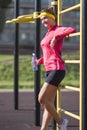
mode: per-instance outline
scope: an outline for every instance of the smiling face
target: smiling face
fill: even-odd
[[[39,18],[40,18],[43,25],[49,29],[53,27],[54,26],[56,22],[55,23],[56,16],[55,15],[52,7],[45,9],[42,10],[39,16]]]
[[[55,22],[55,20],[47,16],[42,16],[41,19],[42,24],[49,29],[50,28],[53,26],[54,26]]]

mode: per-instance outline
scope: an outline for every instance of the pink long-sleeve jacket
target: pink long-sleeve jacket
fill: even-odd
[[[69,27],[64,27],[56,25],[49,30],[48,31],[45,36],[42,40],[41,42],[41,46],[43,54],[43,58],[42,56],[39,60],[38,58],[38,65],[40,64],[44,64],[45,68],[46,71],[55,70],[66,70],[66,68],[63,60],[62,59],[61,53],[64,39],[64,37],[72,33],[75,33],[76,32],[75,28]],[[50,43],[52,39],[53,38],[55,37],[57,41],[55,45],[53,46],[55,47],[51,47],[50,44]]]

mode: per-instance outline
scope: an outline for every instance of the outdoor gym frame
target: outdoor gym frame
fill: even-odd
[[[86,130],[87,128],[87,49],[87,30],[87,0],[80,0],[80,5],[79,3],[80,11],[80,33],[75,34],[80,36],[80,61],[75,61],[75,63],[80,63],[80,91],[79,89],[80,95],[80,117],[78,116],[74,117],[80,120],[80,130]],[[14,61],[14,71],[15,69],[14,76],[14,105],[15,109],[18,109],[18,59],[19,47],[18,49],[19,43],[18,37],[19,33],[19,27],[17,23],[15,26],[15,42]],[[38,94],[40,87],[40,67],[38,71],[39,72],[35,72],[35,125],[40,125],[40,107],[38,101]],[[36,37],[35,52],[38,58],[40,57],[40,52],[38,51],[40,46],[39,44],[40,42],[40,22],[37,18],[36,20]],[[16,18],[19,14],[19,0],[15,0],[14,4],[15,10],[15,16]],[[41,1],[39,0],[35,0],[35,10],[36,12],[40,11],[41,7]],[[72,113],[65,112],[69,115]],[[60,15],[59,14],[58,20],[60,19]],[[60,10],[60,6],[58,10],[59,12]],[[69,89],[69,87],[67,86],[65,87]],[[57,1],[60,2],[60,0]],[[64,12],[65,11],[61,12],[64,13]],[[67,60],[66,63],[68,62]],[[77,89],[76,91],[78,91]],[[73,116],[75,116],[74,114]],[[60,21],[59,22],[60,24]]]
[[[19,98],[18,93],[19,95],[18,91],[18,89],[19,83],[18,85],[19,70],[18,72],[19,64],[19,58],[18,60],[19,54],[19,25],[17,22],[15,25],[15,43],[14,58],[14,107],[17,111],[18,107],[18,103],[19,105],[18,100],[18,96]],[[37,71],[33,74],[35,75],[34,82],[35,98],[35,125],[39,126],[40,124],[40,105],[38,101],[38,95],[40,88],[40,67],[38,67],[38,71]],[[35,42],[36,40],[35,47],[35,52],[37,56],[38,59],[40,56],[40,19],[36,19],[36,35],[35,39],[36,37]],[[14,3],[14,11],[15,17],[16,19],[19,15],[19,0],[15,0]],[[35,3],[35,10],[36,12],[40,12],[41,8],[41,2],[40,0],[36,0]]]

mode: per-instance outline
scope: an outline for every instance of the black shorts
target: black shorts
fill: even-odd
[[[46,82],[55,86],[58,87],[58,86],[65,76],[65,70],[53,70],[51,71],[47,71],[46,74],[46,78],[45,82]]]

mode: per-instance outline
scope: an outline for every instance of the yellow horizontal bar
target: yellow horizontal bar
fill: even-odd
[[[75,33],[71,34],[70,33],[69,37],[78,36],[80,36],[80,32]]]
[[[65,63],[72,64],[79,64],[80,62],[80,60],[65,60]]]
[[[7,24],[14,23],[35,23],[33,19],[30,19],[26,18],[22,20],[21,19],[17,19],[7,20],[6,22]],[[29,20],[30,20],[30,21],[29,22]]]
[[[80,116],[77,115],[70,112],[66,111],[62,109],[61,108],[61,112],[63,112],[63,113],[72,117],[78,120],[80,120]]]
[[[16,17],[18,18],[22,18],[29,17],[33,17],[33,14],[26,14],[28,15],[23,15]]]
[[[38,18],[38,15],[40,15],[40,12],[35,12],[33,13],[33,17],[34,19]]]
[[[65,86],[64,88],[76,91],[80,92],[80,88],[78,88],[70,86]]]
[[[58,5],[58,1],[52,1],[51,4],[53,6]]]
[[[11,20],[7,20],[6,23],[35,23],[33,16],[34,15],[22,15],[24,16],[19,16],[16,18]]]
[[[61,12],[58,13],[61,14],[74,10],[78,8],[80,8],[80,4],[78,4],[76,5],[71,7],[61,11]]]

